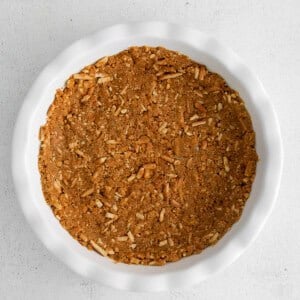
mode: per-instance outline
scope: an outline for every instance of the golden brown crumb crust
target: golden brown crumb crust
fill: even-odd
[[[208,71],[206,67],[191,60],[185,55],[159,47],[132,47],[115,55],[103,58],[70,77],[63,89],[56,92],[54,101],[49,109],[47,121],[40,131],[41,144],[39,158],[39,167],[45,199],[64,228],[83,245],[117,261],[136,264],[161,265],[199,252],[218,241],[240,217],[250,192],[258,160],[255,148],[255,136],[249,115],[242,100],[236,91],[230,88],[220,75]]]

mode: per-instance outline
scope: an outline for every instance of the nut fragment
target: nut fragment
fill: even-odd
[[[175,166],[177,166],[181,164],[181,161],[179,160],[175,160],[174,163]]]
[[[127,234],[131,242],[134,242],[135,240],[134,236],[131,231],[127,231],[129,232]]]
[[[144,176],[145,179],[148,179],[152,177],[153,173],[152,169],[145,169]]]
[[[248,161],[246,166],[244,174],[246,174],[244,175],[250,177],[254,172],[256,164],[255,161]]]
[[[74,74],[73,77],[74,79],[83,80],[91,80],[94,78],[86,74],[82,74],[78,73],[79,74]]]
[[[189,168],[191,168],[193,165],[193,158],[192,157],[188,159],[186,166]]]
[[[159,242],[159,247],[162,247],[168,244],[168,240],[164,240]]]
[[[97,61],[96,64],[97,67],[100,67],[104,65],[108,62],[108,56],[106,56],[102,58]]]
[[[108,212],[107,212],[105,215],[106,218],[114,219],[118,216],[112,213]]]
[[[55,179],[53,185],[57,192],[60,193],[61,193],[62,189],[61,185],[59,181],[60,180]]]
[[[231,100],[231,94],[230,96],[228,93],[227,98],[228,103],[229,103],[233,102]]]
[[[226,173],[227,172],[231,171],[230,170],[228,159],[225,155],[223,158],[223,161]]]
[[[99,160],[100,164],[102,164],[106,162],[107,158],[108,157],[101,157]]]
[[[179,176],[177,174],[169,173],[165,175],[168,177],[171,178],[176,178]]]
[[[144,215],[141,213],[137,212],[136,215],[137,218],[143,220],[145,219]]]
[[[120,236],[122,237],[117,237],[117,240],[120,241],[127,241],[128,240],[128,236]]]
[[[206,68],[203,66],[200,67],[199,78],[202,82],[203,81],[207,73]]]
[[[149,163],[144,165],[143,164],[144,169],[148,169],[153,170],[157,168],[155,167],[157,167],[155,163]]]
[[[94,202],[96,203],[97,207],[102,208],[103,207],[103,203],[99,200],[98,199]]]
[[[115,145],[119,143],[115,140],[108,140],[105,142],[109,145]]]
[[[206,140],[202,141],[202,143],[201,147],[204,151],[206,149],[208,144]]]
[[[127,88],[128,90],[129,85],[126,85],[122,91],[119,93],[122,95],[126,94]]]
[[[168,182],[167,182],[164,187],[164,195],[167,199],[169,197],[170,193],[170,186]]]
[[[162,222],[164,221],[165,212],[166,212],[165,208],[163,208],[160,213],[159,217],[159,221]]]
[[[183,75],[182,73],[176,73],[172,74],[168,74],[161,77],[160,76],[160,80],[174,79],[175,78],[179,77]]]
[[[199,75],[199,68],[197,67],[195,68],[194,77],[196,79],[198,79]]]
[[[95,76],[95,78],[102,78],[107,77],[107,75],[103,73],[96,73]]]
[[[111,255],[115,254],[115,251],[112,249],[108,249],[107,252],[107,254]]]
[[[195,127],[200,126],[206,124],[206,121],[200,121],[192,123],[192,127]]]
[[[175,246],[174,245],[174,242],[172,238],[168,238],[168,242],[171,247]]]
[[[214,234],[213,235],[209,240],[210,243],[215,243],[219,236],[219,233],[217,232]]]
[[[134,174],[130,175],[127,179],[128,182],[132,182],[136,177],[136,176],[137,175]]]
[[[114,113],[114,116],[118,116],[120,113],[122,109],[121,105],[120,107],[118,107]]]
[[[144,175],[145,171],[145,168],[143,167],[141,167],[138,172],[136,176],[137,179],[141,179]]]
[[[130,259],[130,262],[133,264],[140,264],[141,260],[133,257]]]
[[[191,117],[190,116],[190,121],[195,121],[199,119],[200,118],[199,115],[195,114]]]
[[[82,157],[85,157],[84,153],[80,150],[76,150],[75,153]]]
[[[109,77],[101,77],[103,78],[99,78],[97,82],[99,84],[103,84],[111,81],[113,79]]]
[[[94,190],[94,188],[91,188],[87,190],[80,196],[82,197],[86,197],[92,194],[93,194]]]
[[[88,240],[87,236],[83,234],[79,234],[81,235],[79,236],[81,240],[83,240],[85,242],[89,241]]]
[[[165,134],[167,132],[166,128],[168,124],[167,122],[163,122],[161,126],[159,127],[158,131],[161,133]]]
[[[105,250],[92,240],[90,242],[92,246],[97,252],[103,256],[107,256],[107,252]]]
[[[178,208],[181,207],[180,203],[173,199],[172,198],[171,203],[172,205]]]

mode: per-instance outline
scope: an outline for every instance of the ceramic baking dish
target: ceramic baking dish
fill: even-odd
[[[196,30],[182,26],[160,22],[143,22],[117,25],[104,29],[76,42],[64,51],[43,70],[28,93],[19,114],[15,127],[12,151],[12,168],[15,187],[20,204],[29,223],[46,247],[72,269],[81,275],[89,277],[114,288],[139,291],[157,291],[175,289],[197,284],[202,280],[223,269],[239,257],[258,235],[271,211],[279,188],[282,165],[282,150],[279,126],[270,100],[261,83],[257,78],[232,51],[213,38]],[[101,57],[114,54],[130,46],[140,45],[160,46],[179,51],[196,61],[204,64],[211,70],[220,74],[232,88],[236,89],[244,100],[251,115],[256,133],[256,147],[260,158],[257,168],[257,173],[250,197],[240,220],[216,245],[207,249],[201,253],[161,267],[155,267],[117,264],[82,246],[64,230],[46,203],[42,193],[38,164],[39,141],[38,136],[40,126],[45,123],[47,110],[53,100],[56,89],[62,87],[69,76]]]

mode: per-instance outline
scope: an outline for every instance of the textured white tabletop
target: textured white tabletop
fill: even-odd
[[[76,275],[50,254],[36,237],[26,222],[17,203],[10,173],[10,146],[14,123],[25,94],[42,68],[67,46],[74,41],[103,27],[120,22],[146,20],[162,20],[191,25],[214,36],[233,48],[258,75],[269,93],[279,118],[283,137],[285,156],[284,170],[280,192],[275,209],[259,237],[251,247],[229,268],[192,289],[167,293],[160,293],[154,296],[159,299],[300,299],[300,175],[300,0],[243,0],[150,0],[91,0],[87,1],[75,0],[0,0],[0,267],[0,299],[132,299],[152,299],[153,294],[141,294],[122,292],[104,287],[99,284]]]

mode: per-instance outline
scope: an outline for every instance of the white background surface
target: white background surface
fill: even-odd
[[[13,128],[17,113],[28,89],[42,68],[67,46],[74,41],[103,27],[120,22],[146,20],[163,20],[191,25],[214,36],[233,48],[258,75],[269,92],[280,121],[283,138],[285,157],[283,176],[279,197],[275,208],[266,226],[254,244],[229,268],[192,289],[167,293],[160,293],[155,295],[159,299],[300,299],[300,175],[300,24],[300,0],[254,0],[225,0],[188,0],[184,1],[166,0],[96,0],[82,1],[0,0],[0,267],[0,299],[140,299],[152,299],[154,295],[121,292],[108,288],[74,274],[48,252],[35,236],[27,224],[18,205],[13,189],[10,171],[10,147]]]

